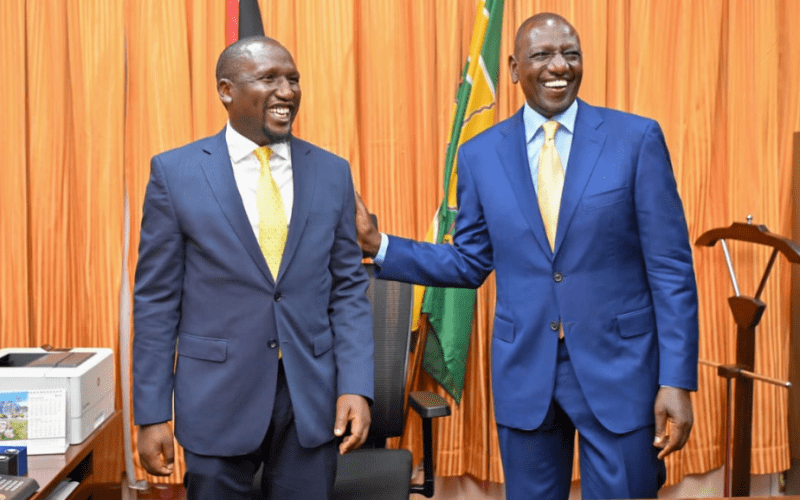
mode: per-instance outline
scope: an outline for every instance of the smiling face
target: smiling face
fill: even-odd
[[[520,83],[528,105],[546,118],[550,118],[566,110],[577,97],[582,77],[582,56],[579,37],[576,31],[565,19],[553,14],[540,14],[525,21],[517,34],[514,54],[508,58],[512,83]]]
[[[299,108],[301,97],[299,82],[300,76],[290,53],[278,43],[272,40],[259,38],[248,42],[235,54],[230,56],[225,60],[218,78],[218,90],[220,98],[227,109],[231,126],[238,132],[261,146],[287,140],[291,135],[291,127]]]

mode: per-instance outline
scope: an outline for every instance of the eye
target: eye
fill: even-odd
[[[581,59],[581,53],[578,51],[569,51],[564,54],[564,58],[570,61],[577,61]]]
[[[551,55],[551,53],[549,52],[544,51],[540,51],[532,54],[531,58],[535,60],[544,60],[548,59]]]

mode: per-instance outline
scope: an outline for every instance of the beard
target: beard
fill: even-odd
[[[267,126],[268,122],[268,108],[266,104],[263,112],[264,114],[262,121],[262,130],[269,143],[267,144],[274,144],[288,141],[292,135],[292,128],[294,120],[296,116],[297,110],[296,108],[291,111],[290,121],[288,129],[286,132],[277,132],[271,129]]]
[[[263,131],[267,139],[269,144],[279,143],[288,141],[292,135],[291,125],[289,129],[286,133],[280,133],[274,132],[265,127]]]

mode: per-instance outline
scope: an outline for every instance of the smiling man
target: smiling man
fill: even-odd
[[[228,125],[218,134],[153,157],[144,204],[134,298],[134,330],[133,359],[135,423],[139,426],[138,447],[141,463],[150,474],[167,475],[173,472],[173,398],[175,436],[185,450],[185,482],[188,499],[250,499],[254,472],[263,463],[262,489],[267,499],[331,498],[336,466],[336,435],[342,438],[338,451],[345,454],[364,443],[370,423],[368,400],[373,397],[373,343],[371,309],[365,294],[368,283],[355,235],[353,185],[348,162],[291,135],[301,98],[300,75],[291,54],[276,41],[262,36],[239,40],[223,51],[217,65],[217,92],[229,115]]]
[[[697,294],[687,227],[663,134],[654,120],[591,105],[577,98],[583,71],[580,39],[574,27],[559,15],[544,13],[529,18],[519,27],[509,65],[512,82],[520,84],[527,102],[519,112],[462,145],[458,153],[458,214],[452,245],[422,243],[378,233],[361,201],[356,202],[360,246],[379,265],[378,277],[434,286],[478,287],[494,269],[496,273],[497,300],[492,343],[492,380],[494,404],[508,500],[567,499],[569,495],[575,431],[579,434],[582,499],[654,498],[666,475],[662,458],[685,445],[693,423],[689,391],[696,390],[698,346]]]

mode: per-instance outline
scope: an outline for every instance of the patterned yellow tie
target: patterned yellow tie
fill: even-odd
[[[266,146],[258,148],[254,152],[261,165],[261,171],[256,192],[259,220],[259,244],[273,277],[277,279],[288,231],[286,213],[280,191],[271,173],[269,160],[272,150]]]
[[[545,135],[545,140],[539,156],[537,181],[538,187],[538,200],[541,213],[551,250],[554,251],[559,211],[564,182],[564,173],[554,140],[555,133],[559,125],[557,121],[548,121],[542,125]]]

